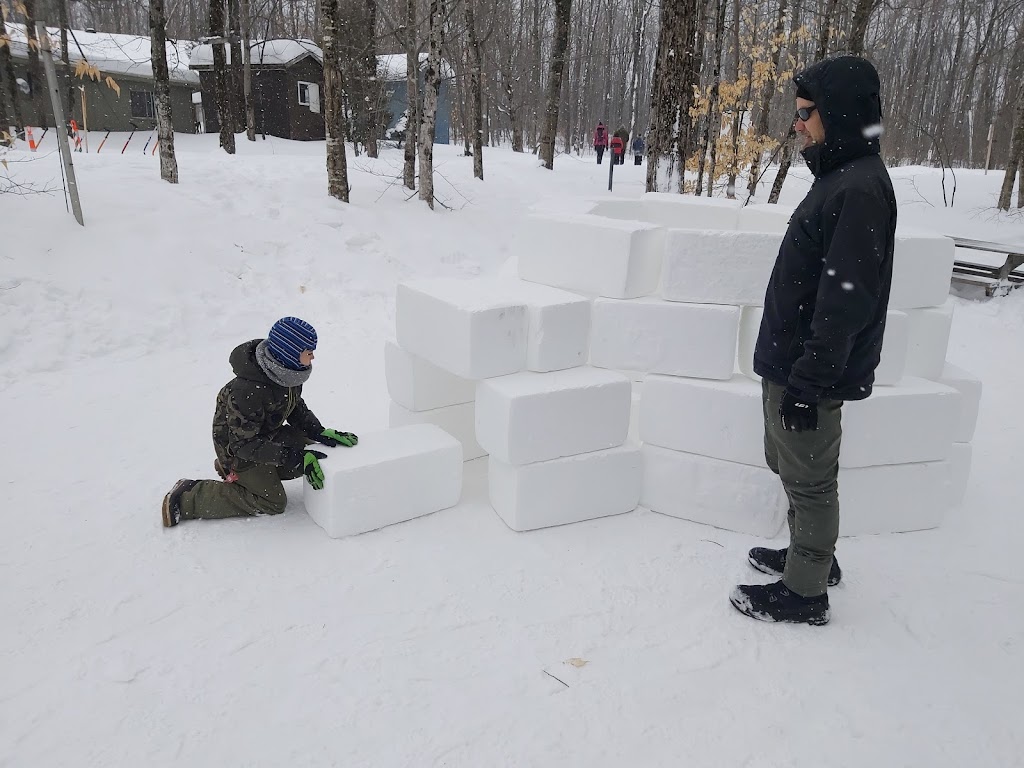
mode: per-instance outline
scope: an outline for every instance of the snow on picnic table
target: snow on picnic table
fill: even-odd
[[[354,203],[344,207],[325,196],[323,145],[240,141],[237,158],[218,153],[215,136],[178,138],[181,186],[160,183],[156,159],[140,151],[76,157],[87,227],[77,228],[59,196],[0,199],[0,379],[4,426],[0,614],[0,765],[535,766],[1014,766],[1024,756],[1024,591],[1020,473],[1023,293],[978,304],[959,299],[948,357],[986,381],[966,505],[936,532],[841,540],[844,583],[830,592],[835,619],[826,629],[765,625],[742,618],[726,601],[733,583],[765,580],[746,565],[746,549],[765,542],[640,510],[624,516],[526,534],[510,532],[486,504],[485,459],[467,465],[467,491],[457,508],[349,540],[331,540],[304,514],[298,481],[289,483],[290,505],[282,517],[190,523],[165,532],[157,512],[162,495],[178,476],[213,477],[209,427],[216,391],[230,376],[226,355],[236,343],[262,334],[279,315],[296,314],[316,324],[321,341],[306,400],[326,424],[358,432],[387,425],[382,346],[393,330],[395,282],[408,277],[493,274],[509,256],[527,206],[566,206],[586,196],[605,196],[606,168],[587,158],[558,157],[554,174],[539,169],[534,158],[498,150],[486,152],[487,183],[476,182],[458,147],[437,147],[439,193],[452,210],[430,214],[395,181],[402,157],[390,149],[377,161],[350,156]],[[1020,236],[1020,220],[991,216],[999,176],[960,171],[957,208],[943,209],[937,172],[919,168],[894,170],[903,219],[985,238]],[[55,154],[14,168],[31,180],[61,184]],[[642,192],[644,168],[618,168],[615,195],[633,198]],[[796,171],[785,196],[795,203],[809,184]]]

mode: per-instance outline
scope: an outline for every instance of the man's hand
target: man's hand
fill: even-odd
[[[787,391],[783,395],[779,410],[783,429],[787,431],[799,432],[806,431],[815,431],[818,427],[818,419],[817,404],[805,402],[796,398]]]
[[[322,431],[315,439],[320,443],[330,447],[334,447],[340,445],[348,447],[355,446],[358,442],[358,438],[355,434],[347,432],[341,432],[328,428]]]

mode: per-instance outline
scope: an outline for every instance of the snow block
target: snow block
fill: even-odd
[[[458,377],[403,349],[393,342],[388,340],[385,347],[385,370],[388,392],[392,400],[412,411],[424,411],[474,401],[476,382]]]
[[[359,445],[353,448],[319,448],[329,454],[321,463],[325,476],[324,487],[317,491],[304,481],[303,500],[309,515],[332,539],[367,532],[454,506],[461,496],[463,463],[461,446],[457,440],[434,425],[417,425],[361,435]]]
[[[887,315],[880,360],[875,372],[875,385],[896,385],[902,378],[906,371],[909,328],[909,319],[907,313],[899,310],[888,310]]]
[[[526,362],[528,311],[525,303],[514,296],[506,281],[498,279],[476,279],[470,280],[438,278],[399,283],[396,301],[396,332],[398,345],[455,375],[469,379],[478,379],[508,374],[524,369]]]
[[[765,294],[783,238],[782,234],[767,232],[741,232],[680,230],[667,232],[664,260],[661,296],[670,301],[715,304],[762,306],[764,302]]]
[[[972,463],[973,449],[971,443],[955,442],[949,461],[951,469],[950,476],[950,504],[953,509],[962,505],[967,491]]]
[[[948,299],[955,251],[953,240],[929,232],[897,227],[891,286],[888,308],[893,309],[909,309],[941,305]]]
[[[746,306],[742,308],[738,334],[737,368],[745,376],[755,381],[760,382],[762,378],[753,371],[753,358],[764,310],[759,306]]]
[[[528,312],[527,358],[526,367],[530,371],[545,372],[570,368],[586,364],[591,324],[591,303],[588,298],[563,290],[521,280],[510,281],[510,286],[527,306]]]
[[[765,468],[762,396],[760,385],[743,376],[735,376],[725,382],[657,375],[651,375],[646,378],[640,409],[640,438],[645,444]]]
[[[475,437],[475,403],[471,402],[421,411],[412,411],[392,400],[389,404],[389,425],[394,428],[420,424],[431,424],[440,428],[458,440],[462,445],[464,461],[468,461],[486,455],[486,451],[480,446]]]
[[[530,216],[524,223],[517,244],[520,277],[528,281],[566,289],[584,294],[617,298],[632,298],[655,294],[660,278],[664,240],[664,230],[642,222],[616,220],[594,215]]]
[[[843,408],[842,429],[841,467],[863,467],[881,465],[940,461],[948,458],[957,428],[962,398],[956,389],[919,378],[905,377],[898,386],[876,388],[870,397],[864,400],[847,402]]]
[[[841,469],[838,477],[840,508],[840,536],[847,536],[892,533],[931,529],[940,526],[951,507],[951,461],[937,461],[924,463],[911,463],[853,469]]]
[[[628,432],[631,401],[631,382],[619,373],[586,367],[548,373],[521,373],[480,382],[477,389],[476,410],[476,437],[482,447],[493,457],[508,464],[521,465],[620,446],[625,442]]]
[[[596,215],[617,219],[647,222],[668,228],[680,229],[708,229],[735,230],[737,225],[737,213],[741,205],[739,201],[716,198],[707,198],[669,193],[656,193],[645,193],[640,199],[606,200],[598,202],[591,211]]]
[[[979,414],[982,391],[982,382],[974,376],[965,370],[947,362],[937,382],[960,391],[961,397],[961,405],[957,427],[953,439],[958,443],[969,443],[973,439]]]
[[[710,304],[693,304],[675,303],[653,298],[629,300],[603,299],[594,299],[590,355],[590,364],[601,368],[628,369],[675,375],[714,379],[729,379],[733,373],[740,308]]]
[[[737,226],[740,231],[767,232],[773,232],[783,234],[787,231],[794,208],[772,204],[749,204],[739,209],[737,219]]]
[[[907,310],[909,329],[906,374],[932,380],[936,380],[941,377],[945,362],[953,316],[954,305],[949,301],[944,306]]]
[[[775,536],[785,523],[789,504],[780,479],[765,467],[756,467],[662,448],[645,444],[642,448],[644,460],[644,474],[641,505],[659,513],[728,530],[769,538]]]
[[[639,435],[639,415],[643,384],[640,382],[632,382],[630,417],[629,427],[627,437],[627,443],[639,444],[640,440]]]
[[[488,468],[490,501],[496,512],[512,530],[523,531],[561,525],[625,513],[635,509],[639,502],[643,472],[640,448],[634,445],[614,448],[519,466],[515,466],[491,457]]]

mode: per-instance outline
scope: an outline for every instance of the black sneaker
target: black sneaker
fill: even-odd
[[[189,479],[180,479],[165,496],[162,505],[162,517],[164,527],[172,527],[178,525],[181,518],[180,501],[182,495],[196,485],[198,481]]]
[[[754,568],[764,573],[781,578],[784,572],[788,548],[778,550],[756,547],[749,551],[748,560]],[[828,587],[833,587],[839,584],[842,578],[842,572],[836,558],[834,556],[827,582]]]
[[[742,613],[760,621],[777,622],[802,623],[815,626],[826,625],[830,619],[830,610],[827,594],[807,599],[790,591],[781,581],[766,585],[738,585],[730,595],[730,601],[734,607]]]

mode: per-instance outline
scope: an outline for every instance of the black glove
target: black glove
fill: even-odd
[[[324,475],[318,460],[327,458],[327,454],[318,451],[298,449],[289,449],[285,464],[293,470],[301,469],[307,480],[316,491],[322,489],[324,484]]]
[[[783,395],[779,410],[783,429],[787,431],[799,432],[806,431],[815,431],[818,427],[818,412],[816,403],[809,403],[798,399],[786,391]]]

